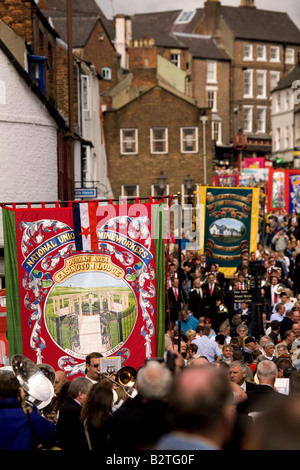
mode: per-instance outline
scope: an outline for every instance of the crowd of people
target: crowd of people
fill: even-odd
[[[101,353],[93,352],[86,356],[86,368],[84,376],[70,378],[61,370],[55,371],[54,397],[40,410],[28,399],[28,391],[8,368],[0,369],[0,450],[58,449],[76,452],[92,450],[108,454],[114,451],[130,453],[139,450],[163,451],[224,450],[300,450],[300,292],[299,277],[300,263],[299,228],[297,216],[277,212],[268,217],[265,231],[256,251],[243,256],[232,279],[220,271],[218,264],[208,264],[205,256],[185,246],[179,259],[175,242],[168,257],[165,321],[165,349],[163,357],[148,359],[136,372],[133,386],[129,389],[116,380],[116,375],[100,374]],[[259,288],[256,281],[259,276]]]

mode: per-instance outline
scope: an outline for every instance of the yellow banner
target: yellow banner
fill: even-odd
[[[259,206],[260,188],[236,187],[201,186],[198,192],[199,196],[199,243],[200,253],[206,255],[208,264],[214,263],[219,265],[219,270],[224,273],[227,277],[233,277],[238,265],[240,264],[243,256],[249,256],[252,251],[256,251],[257,247],[258,228],[259,218]]]

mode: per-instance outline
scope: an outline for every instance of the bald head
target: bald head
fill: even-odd
[[[55,395],[57,395],[61,389],[61,388],[64,384],[68,382],[68,380],[67,376],[65,372],[61,370],[55,372],[55,376],[54,391]]]
[[[231,435],[234,415],[233,400],[233,395],[229,380],[228,375],[223,368],[216,368],[211,364],[206,365],[185,368],[183,371],[175,376],[169,399],[170,415],[173,429],[190,434],[199,435],[211,440],[218,446],[222,446],[226,440]]]
[[[210,364],[207,358],[203,356],[201,356],[192,359],[189,364],[190,367],[206,365]]]
[[[216,368],[208,363],[204,362],[202,365],[189,368],[180,375],[177,381],[177,389],[184,400],[192,400],[202,395],[208,398],[213,391],[216,393],[224,393],[224,402],[226,393],[227,391],[230,396],[229,400],[231,400],[231,389],[228,383],[225,382],[224,387],[220,381],[223,377]]]

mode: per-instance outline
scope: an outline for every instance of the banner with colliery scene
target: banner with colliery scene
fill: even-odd
[[[259,188],[233,187],[211,187],[208,186],[199,188],[199,199],[200,203],[199,218],[199,234],[200,252],[206,255],[207,264],[218,264],[220,270],[229,277],[233,276],[244,255],[248,257],[251,252],[256,250],[258,229],[259,203]]]
[[[163,237],[160,231],[159,204],[101,205],[93,201],[78,203],[71,202],[68,207],[32,208],[3,207],[3,225],[4,229],[8,335],[10,355],[22,354],[37,363],[47,363],[55,369],[62,369],[70,376],[84,374],[86,356],[92,352],[100,352],[104,358],[118,357],[121,366],[130,366],[136,369],[144,363],[145,359],[159,355],[163,344],[163,328],[159,328],[160,323],[164,324],[164,282],[157,282],[157,278],[164,278],[163,247]]]
[[[267,191],[268,191],[267,208],[268,212],[273,211],[283,210],[291,214],[292,213],[300,214],[300,170],[275,169],[269,169],[269,175]]]

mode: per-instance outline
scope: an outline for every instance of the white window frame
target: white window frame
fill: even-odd
[[[280,62],[280,53],[279,46],[270,46],[270,62]],[[272,53],[275,52],[275,54]]]
[[[207,83],[217,83],[217,63],[216,61],[208,60],[207,62],[207,66],[206,79]]]
[[[295,63],[295,50],[292,48],[286,48],[285,57],[285,63],[288,64],[294,65]]]
[[[120,129],[120,151],[121,155],[133,155],[138,154],[138,129],[134,128],[122,128],[124,129]],[[126,151],[126,147],[127,145],[129,149],[129,144],[132,144],[133,151]],[[126,136],[126,133],[132,133],[132,137],[130,140],[130,136]]]
[[[266,61],[266,46],[261,44],[257,45],[257,61]],[[260,54],[259,50],[260,51],[261,49],[261,54]]]
[[[208,86],[206,87],[207,107],[209,107],[213,112],[217,112],[217,94],[218,88],[216,87],[212,87]],[[210,101],[212,102],[212,106],[211,107],[209,103]],[[213,94],[212,95],[209,99],[209,94]]]
[[[81,75],[81,89],[82,111],[90,112],[90,85],[89,76],[87,75]]]
[[[291,109],[291,99],[290,92],[291,91],[287,90],[285,92],[285,110],[288,111]]]
[[[266,99],[267,97],[267,71],[265,70],[257,70],[257,98],[260,99]],[[259,94],[258,89],[260,85],[262,88],[262,93],[260,93]],[[260,76],[262,78],[262,82],[263,83],[259,84],[259,80]]]
[[[253,45],[251,44],[245,44],[243,49],[244,55],[243,60],[246,61],[252,61],[253,59]]]
[[[265,134],[266,132],[266,117],[267,107],[265,106],[258,106],[257,109],[257,134]],[[262,115],[261,119],[259,119],[259,114],[261,111]],[[260,128],[259,129],[259,125],[260,121],[262,123]]]
[[[92,156],[91,147],[88,145],[82,145],[81,160],[81,180],[84,188],[85,186],[86,188],[85,184],[92,180],[91,173],[92,175]]]
[[[279,113],[281,112],[281,93],[279,90],[276,94],[276,112]]]
[[[151,196],[154,197],[159,196],[158,191],[159,187],[158,189],[158,184],[152,184],[151,187]],[[170,184],[166,184],[166,189],[165,187],[164,194],[166,195],[170,194],[169,185]]]
[[[175,21],[175,24],[186,24],[190,22],[194,16],[196,12],[196,10],[190,10],[192,11],[186,10],[182,10],[178,16]]]
[[[176,67],[180,69],[181,67],[181,57],[180,53],[176,52],[171,52],[171,63],[176,66]]]
[[[199,146],[198,143],[198,137],[199,133],[198,131],[198,127],[181,127],[180,130],[180,143],[181,153],[185,154],[186,153],[198,153]],[[185,148],[185,143],[188,142],[192,142],[193,144],[193,150],[190,150]],[[187,134],[186,131],[193,131],[193,134],[191,138],[190,135],[192,134]]]
[[[136,195],[135,193],[132,197],[139,197],[139,186],[138,184],[134,184],[132,185],[128,184],[126,185],[121,185],[121,197],[124,198],[129,197],[126,193],[126,187],[134,187],[136,191]]]
[[[251,105],[245,105],[243,108],[243,124],[244,132],[247,133],[251,133],[253,129],[253,106]],[[249,114],[249,118],[248,120],[249,124],[246,128],[245,123],[245,113],[248,112]]]
[[[105,80],[111,80],[111,68],[109,67],[102,67],[101,72],[102,70],[102,78]]]
[[[253,98],[253,71],[252,69],[248,69],[243,71],[243,97],[246,98]],[[248,88],[249,88],[248,92],[245,92],[246,84],[246,79],[247,75],[249,78],[249,84]]]
[[[285,138],[284,143],[285,149],[289,149],[290,147],[290,135],[291,135],[289,126],[285,126],[285,132],[284,134]]]
[[[280,79],[280,72],[278,71],[270,71],[270,90],[273,90],[277,86]],[[273,87],[273,83],[275,82],[276,80],[276,82]]]
[[[216,121],[212,120],[212,140],[215,140],[216,144],[222,144],[222,122],[218,120],[219,121]]]
[[[150,148],[151,154],[167,154],[168,152],[168,128],[164,127],[155,127],[150,129]],[[163,138],[159,139],[155,139],[155,134],[153,133],[157,130],[161,130],[165,133],[164,134]],[[162,151],[156,151],[155,148],[155,142],[162,142],[163,144],[164,150]]]
[[[281,128],[276,128],[275,140],[274,144],[275,150],[279,151],[281,148]]]

